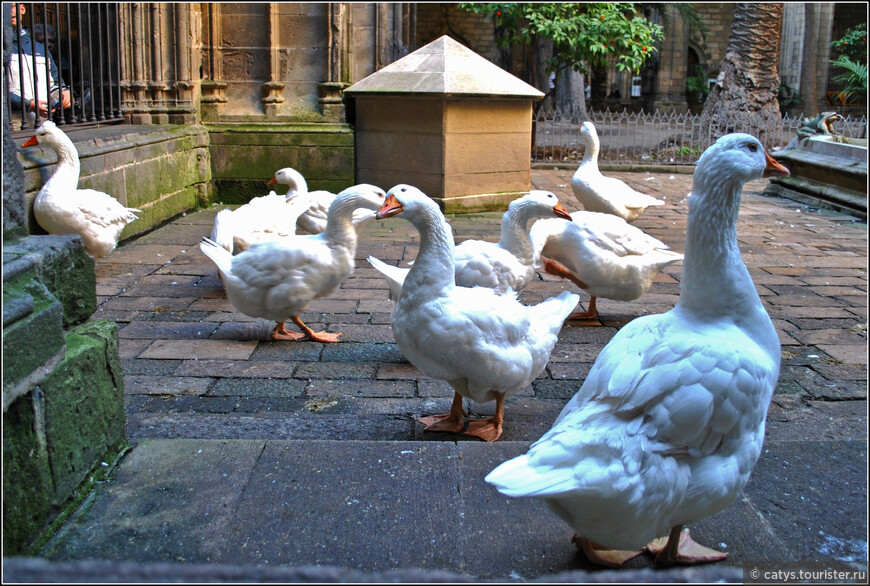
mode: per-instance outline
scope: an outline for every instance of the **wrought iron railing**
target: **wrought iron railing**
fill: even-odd
[[[12,48],[9,62],[3,65],[8,108],[6,114],[14,130],[36,128],[45,118],[51,118],[59,125],[81,125],[122,122],[120,75],[120,46],[118,5],[113,3],[3,3],[3,9],[13,11]],[[17,6],[20,16],[14,15]]]
[[[611,165],[694,165],[700,155],[720,133],[717,124],[725,132],[743,132],[755,135],[763,134],[766,148],[785,146],[796,134],[803,121],[803,116],[786,116],[772,120],[759,117],[744,119],[723,119],[714,124],[700,115],[672,113],[646,113],[608,112],[589,112],[589,117],[596,127],[600,141],[599,162]],[[531,160],[537,163],[570,163],[582,159],[584,148],[578,126],[583,122],[576,115],[556,108],[536,112]],[[866,115],[859,118],[846,116],[844,120],[834,123],[834,131],[847,137],[866,137]]]

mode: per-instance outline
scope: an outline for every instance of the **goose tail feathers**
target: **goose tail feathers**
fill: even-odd
[[[548,468],[545,472],[531,465],[528,453],[504,462],[490,472],[485,478],[486,482],[496,487],[500,493],[513,497],[540,497],[551,496],[570,491],[575,484],[572,469]]]
[[[233,253],[233,233],[231,227],[231,219],[232,209],[225,209],[218,212],[215,218],[213,227],[210,239],[229,252]]]
[[[408,269],[404,269],[399,267],[388,264],[370,255],[367,259],[372,266],[382,274],[388,285],[390,290],[390,298],[395,301],[398,301],[406,274],[407,275]]]
[[[580,301],[580,296],[567,290],[554,297],[548,299],[536,305],[532,308],[538,319],[543,323],[547,323],[554,327],[558,330]]]
[[[222,275],[227,275],[232,273],[232,263],[233,257],[230,252],[216,242],[208,238],[204,237],[200,244],[201,251],[215,264]]]

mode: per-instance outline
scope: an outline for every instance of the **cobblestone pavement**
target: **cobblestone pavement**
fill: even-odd
[[[730,552],[727,562],[699,568],[660,570],[644,555],[615,572],[600,572],[569,544],[570,530],[535,499],[509,499],[481,480],[495,465],[523,451],[549,427],[566,401],[576,392],[602,347],[620,327],[640,315],[669,310],[677,301],[681,264],[668,266],[645,296],[630,304],[599,299],[600,327],[566,323],[545,372],[527,389],[507,402],[503,438],[492,444],[453,434],[423,432],[415,417],[448,409],[452,392],[446,383],[423,376],[397,351],[388,322],[392,304],[384,280],[365,260],[368,255],[404,264],[417,254],[417,233],[399,218],[368,224],[362,231],[355,274],[332,297],[315,301],[302,317],[310,326],[344,334],[339,344],[270,341],[270,322],[245,317],[229,306],[213,266],[198,249],[198,241],[210,232],[217,206],[185,215],[123,246],[97,265],[99,309],[94,317],[118,322],[125,379],[128,436],[135,447],[44,550],[44,559],[4,560],[4,569],[32,581],[92,581],[98,577],[232,581],[232,575],[283,581],[621,581],[740,581],[756,562],[841,562],[866,571],[867,225],[843,214],[814,210],[784,199],[761,196],[765,179],[747,185],[738,226],[741,251],[782,341],[783,369],[769,413],[763,454],[743,495],[729,508],[692,526],[696,539]],[[639,189],[666,199],[666,205],[651,210],[635,224],[682,251],[691,175],[614,173]],[[451,216],[457,242],[470,238],[498,239],[500,213]],[[555,192],[568,210],[580,209],[570,192],[570,170],[535,170],[532,185]],[[573,285],[544,275],[520,295],[532,304]],[[491,414],[494,405],[465,404],[475,414]]]
[[[454,439],[451,434],[424,433],[414,417],[448,408],[452,391],[445,382],[426,377],[404,359],[392,337],[389,314],[393,306],[384,280],[364,259],[371,254],[387,262],[404,264],[417,254],[417,234],[409,223],[397,218],[367,224],[361,232],[355,273],[333,296],[313,301],[301,318],[312,327],[343,333],[340,344],[270,341],[271,322],[245,317],[229,305],[212,263],[199,251],[198,241],[209,234],[217,206],[183,216],[122,246],[97,266],[99,309],[93,318],[117,321],[120,330],[129,436],[133,442],[143,437],[422,440]],[[867,226],[849,216],[810,208],[791,201],[761,195],[766,179],[747,184],[738,227],[741,250],[759,293],[780,334],[783,354],[782,370],[770,414],[771,420],[806,417],[811,410],[847,409],[864,412],[867,386]],[[512,398],[506,406],[505,440],[534,440],[547,430],[564,403],[576,392],[601,348],[621,326],[640,315],[668,311],[677,301],[682,263],[665,268],[647,294],[633,302],[599,301],[601,328],[566,323],[546,370],[527,390]],[[682,252],[691,175],[640,173],[614,173],[639,189],[667,200],[664,206],[650,209],[634,224]],[[479,213],[449,217],[458,243],[468,238],[498,239],[500,213]],[[570,189],[571,170],[533,170],[533,187],[554,191],[569,211],[581,209]],[[535,303],[574,285],[543,274],[520,295],[524,302]],[[473,414],[489,414],[493,405],[469,404]],[[581,292],[581,304],[585,307],[589,297]]]

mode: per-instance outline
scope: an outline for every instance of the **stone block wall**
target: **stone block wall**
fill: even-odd
[[[149,230],[166,220],[185,211],[208,203],[211,174],[208,131],[202,126],[173,125],[169,126],[132,127],[126,126],[107,127],[98,131],[71,131],[68,136],[75,142],[81,163],[80,188],[89,188],[108,193],[125,205],[143,210],[139,220],[127,225],[121,237],[123,239]],[[34,147],[21,151],[18,155],[24,169],[24,180],[30,232],[37,234],[44,233],[33,216],[32,203],[39,190],[54,170],[57,159],[53,150]]]
[[[211,200],[228,204],[244,203],[255,197],[267,194],[270,188],[265,184],[279,168],[292,167],[301,172],[306,179],[310,190],[325,189],[335,193],[353,184],[355,173],[353,133],[349,126],[342,124],[287,124],[262,124],[210,124],[208,128],[210,135],[210,152],[214,193]],[[284,194],[287,188],[279,185],[275,190]]]
[[[417,18],[416,25],[418,46],[422,46],[436,39],[444,34],[449,34],[480,55],[497,64],[501,62],[501,53],[495,42],[493,23],[487,17],[460,9],[457,4],[435,3],[420,3],[417,7]]]

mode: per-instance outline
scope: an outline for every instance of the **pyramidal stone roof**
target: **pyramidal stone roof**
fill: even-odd
[[[359,81],[346,89],[344,93],[415,94],[449,94],[535,98],[543,98],[543,93],[474,52],[449,36],[445,35]]]

